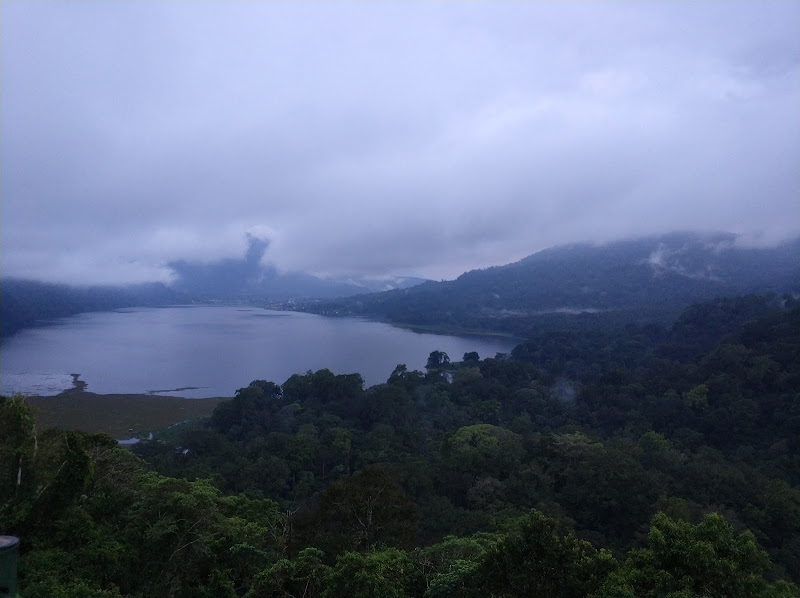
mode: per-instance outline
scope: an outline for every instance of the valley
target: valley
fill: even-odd
[[[800,578],[800,497],[797,454],[800,320],[794,245],[742,253],[683,235],[598,248],[585,246],[554,249],[504,267],[466,273],[457,280],[328,301],[282,304],[315,313],[268,310],[247,303],[128,308],[73,316],[19,331],[1,345],[3,390],[21,382],[50,390],[50,396],[10,397],[0,400],[0,424],[8,435],[0,450],[0,527],[25,538],[20,580],[28,595],[84,595],[83,588],[102,588],[108,598],[149,596],[169,584],[181,597],[201,595],[219,584],[233,597],[303,595],[333,598],[344,593],[428,597],[524,596],[530,591],[572,598],[660,594],[663,584],[682,595],[794,598]],[[144,533],[149,539],[145,551],[137,544]]]

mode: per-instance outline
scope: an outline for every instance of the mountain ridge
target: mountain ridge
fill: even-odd
[[[302,304],[293,308],[326,315],[365,316],[413,326],[438,327],[451,330],[504,332],[525,335],[544,325],[600,324],[612,318],[616,323],[674,319],[688,304],[718,297],[754,293],[797,293],[800,286],[800,236],[768,248],[740,247],[733,233],[673,233],[595,245],[581,243],[548,248],[507,265],[468,271],[452,281],[429,282],[405,290],[358,296],[342,300]]]
[[[179,260],[167,263],[175,276],[170,286],[177,291],[184,293],[197,300],[249,301],[258,300],[278,301],[283,300],[300,300],[312,298],[334,298],[395,288],[403,288],[424,282],[422,278],[396,276],[383,279],[374,279],[364,276],[349,276],[324,278],[300,271],[281,272],[273,264],[264,264],[263,259],[269,245],[269,241],[249,236],[247,249],[243,258],[230,258],[208,263]]]
[[[600,244],[576,243],[543,249],[511,264],[467,271],[452,281],[435,282],[411,277],[324,279],[300,272],[281,273],[260,263],[268,243],[251,238],[245,257],[206,264],[183,261],[169,263],[177,278],[172,284],[154,283],[137,285],[81,287],[7,278],[0,280],[0,334],[3,338],[44,321],[84,312],[140,306],[161,306],[192,302],[237,301],[335,316],[364,316],[414,328],[453,333],[495,333],[525,337],[544,327],[573,328],[673,320],[686,305],[718,297],[753,293],[798,294],[800,276],[800,236],[769,248],[741,247],[733,233],[672,233]],[[369,293],[388,285],[397,289]]]

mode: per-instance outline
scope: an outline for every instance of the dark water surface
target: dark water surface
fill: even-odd
[[[513,340],[422,334],[366,320],[330,318],[294,312],[277,312],[245,307],[190,306],[184,307],[132,309],[84,314],[59,320],[51,325],[22,331],[0,345],[0,394],[18,393],[52,395],[72,386],[71,374],[79,374],[88,391],[98,393],[150,393],[193,397],[228,396],[257,378],[282,384],[291,374],[327,368],[338,374],[359,372],[367,386],[384,382],[398,363],[405,363],[409,369],[423,369],[431,350],[445,351],[456,362],[468,351],[477,351],[481,358],[494,356],[498,352],[511,352]]]

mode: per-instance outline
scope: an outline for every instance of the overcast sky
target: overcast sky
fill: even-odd
[[[767,242],[798,233],[800,222],[800,8],[799,2],[404,2],[356,3],[42,1],[3,0],[0,6],[0,264],[2,275],[72,282],[121,282],[169,279],[168,261],[243,257],[248,233],[271,241],[264,258],[281,269],[316,273],[409,274],[450,279],[469,269],[507,263],[551,245],[577,241],[599,241],[674,230],[726,230]]]

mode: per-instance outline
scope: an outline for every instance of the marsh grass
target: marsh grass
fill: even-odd
[[[142,394],[99,394],[69,390],[58,395],[44,397],[32,396],[25,400],[35,408],[37,425],[42,428],[52,427],[79,430],[92,433],[106,433],[117,439],[136,437],[145,437],[150,433],[184,422],[204,419],[210,416],[217,404],[230,398],[220,397],[200,399],[188,399],[180,397]]]

